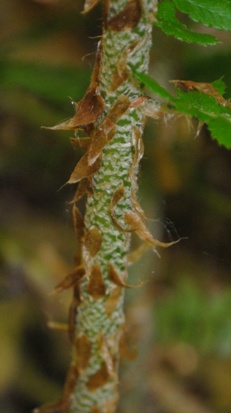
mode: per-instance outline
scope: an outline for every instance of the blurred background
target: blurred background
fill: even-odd
[[[66,332],[49,328],[47,324],[66,323],[70,292],[55,297],[50,294],[54,286],[73,266],[77,244],[72,227],[70,201],[75,189],[64,185],[82,153],[71,147],[68,132],[47,131],[40,126],[51,126],[74,115],[72,100],[80,101],[89,82],[98,36],[101,32],[100,6],[87,15],[80,15],[84,1],[72,0],[1,0],[0,27],[0,225],[0,406],[1,413],[28,413],[38,405],[59,399],[70,358],[70,347]],[[146,213],[148,226],[156,238],[168,241],[186,237],[168,250],[158,251],[161,257],[149,250],[138,263],[130,267],[130,282],[147,280],[141,288],[128,291],[126,298],[127,338],[132,360],[122,361],[120,391],[122,396],[118,413],[231,413],[231,261],[230,244],[231,222],[231,152],[215,144],[204,125],[199,135],[197,121],[188,123],[183,117],[172,121],[148,122],[144,138],[145,154],[141,164],[139,180],[139,199]],[[194,81],[213,81],[223,76],[227,86],[226,98],[231,97],[231,34],[216,32],[221,44],[208,48],[183,44],[162,34],[158,29],[154,29],[150,74],[168,89],[170,79],[190,79]],[[197,26],[192,29],[206,30]],[[134,238],[134,246],[139,242]]]

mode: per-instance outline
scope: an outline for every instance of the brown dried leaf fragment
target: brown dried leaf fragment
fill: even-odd
[[[103,279],[101,270],[99,266],[100,265],[94,265],[91,270],[89,282],[87,286],[87,290],[90,295],[96,300],[101,298],[105,296],[106,291],[106,287]]]
[[[111,140],[115,134],[115,124],[120,118],[128,109],[130,104],[130,100],[126,96],[122,95],[118,99],[113,106],[109,111],[105,119],[96,131],[92,136],[91,143],[88,152],[88,161],[90,165],[95,162],[97,158],[101,155],[103,149]]]
[[[86,385],[87,385],[88,390],[93,392],[94,391],[103,386],[109,381],[110,377],[106,363],[103,363],[99,370],[94,374],[91,376]]]
[[[111,209],[111,211],[113,211],[115,207],[118,203],[123,197],[125,193],[125,189],[123,183],[121,186],[117,188],[113,194],[110,205]]]
[[[85,248],[89,254],[93,259],[100,249],[102,242],[102,237],[100,232],[98,228],[96,227],[92,227],[85,235],[84,237],[83,244]]]
[[[75,129],[72,124],[72,119],[75,119],[73,118],[72,118],[70,119],[69,119],[56,125],[50,127],[42,126],[42,128],[52,130],[71,130]]]
[[[231,107],[231,102],[227,101],[218,91],[212,84],[203,82],[197,82],[181,80],[171,80],[170,82],[177,86],[178,87],[180,86],[190,91],[196,90],[202,93],[212,97],[220,104],[226,106]]]
[[[118,62],[113,75],[112,78],[111,85],[109,91],[113,92],[114,91],[124,82],[128,79],[131,73],[129,69],[128,63],[128,59],[131,54],[138,47],[139,47],[140,43],[136,40],[126,48],[122,51]]]
[[[95,174],[98,170],[100,167],[101,161],[101,157],[98,157],[95,162],[96,163],[90,164],[89,165],[88,157],[88,153],[87,153],[83,155],[83,156],[77,164],[69,179],[67,183],[70,184],[76,183],[85,178],[89,178]]]
[[[92,345],[91,341],[90,340],[85,334],[81,334],[81,335],[77,337],[76,342],[76,359],[77,365],[79,370],[85,370],[87,366],[91,355]]]
[[[134,286],[129,284],[127,284],[123,281],[118,273],[115,269],[113,265],[110,262],[108,265],[108,274],[111,280],[115,285],[126,288],[137,288],[139,287],[144,283],[142,282]]]
[[[92,87],[90,86],[82,100],[75,104],[76,115],[70,119],[52,127],[48,127],[45,129],[58,130],[75,130],[79,128],[86,130],[88,130],[87,126],[95,123],[95,122],[101,114],[105,106],[104,101],[100,94],[98,87],[94,86]]]
[[[125,30],[128,30],[133,28],[136,27],[140,20],[142,13],[141,1],[139,0],[130,0],[127,4],[124,9],[115,16],[108,22],[108,26],[109,30],[112,30],[118,32]]]
[[[123,95],[121,95],[115,103],[108,113],[107,117],[109,118],[113,125],[114,124],[115,124],[128,109],[130,106],[130,100],[127,96]],[[108,132],[108,131],[109,130],[105,131]]]
[[[84,178],[79,183],[76,192],[72,201],[69,202],[71,203],[75,203],[79,201],[84,195],[89,195],[90,197],[93,193],[91,184],[89,180],[90,179]]]
[[[123,60],[120,64],[120,61],[118,65],[116,68],[112,78],[110,90],[112,92],[118,89],[119,86],[129,78],[130,72],[127,66],[127,62],[125,59],[125,61]]]
[[[85,0],[84,7],[84,11],[83,9],[82,14],[84,14],[90,11],[99,1],[100,0]]]
[[[124,216],[124,219],[127,225],[128,225],[133,229],[131,230],[137,233],[137,234],[141,239],[154,247],[158,247],[157,246],[161,247],[166,248],[178,242],[179,242],[179,240],[167,243],[159,241],[154,239],[151,234],[148,230],[141,218],[138,214],[131,211],[132,212],[126,212]]]
[[[84,97],[77,105],[77,111],[75,117],[73,118],[73,122],[74,128],[76,128],[82,125],[84,126],[87,125],[95,123],[95,122],[101,114],[105,106],[104,100],[103,100],[97,87],[94,86],[89,88]]]
[[[74,229],[76,236],[78,241],[81,242],[83,236],[84,230],[84,222],[83,218],[76,205],[74,204],[72,208],[72,217]]]
[[[111,377],[112,377],[116,380],[118,380],[116,374],[115,369],[114,362],[110,349],[106,338],[104,334],[102,332],[99,337],[99,343],[100,353],[107,366],[108,371]]]
[[[64,290],[69,288],[79,281],[85,274],[85,270],[83,266],[81,265],[77,267],[62,280],[58,283],[54,289],[53,293],[58,293],[63,291]]]
[[[120,225],[115,216],[114,210],[119,201],[124,197],[125,191],[124,185],[123,184],[115,190],[111,199],[110,206],[110,212],[111,218],[113,222],[116,227],[123,231],[125,231],[125,229]]]
[[[116,308],[121,295],[122,287],[116,286],[114,286],[116,287],[111,290],[107,299],[104,303],[105,310],[109,318]]]
[[[91,165],[95,163],[98,158],[98,157],[102,155],[102,149],[106,146],[108,142],[108,138],[107,136],[102,129],[101,125],[100,127],[95,133],[92,137],[91,143],[88,150],[87,155],[89,165]]]
[[[100,70],[102,55],[102,44],[100,40],[97,45],[97,48],[95,62],[93,70],[91,77],[91,81],[90,86],[91,87],[93,88],[98,86],[99,82],[99,78]]]
[[[135,152],[133,158],[133,159],[129,172],[129,174],[132,186],[132,193],[131,195],[133,208],[138,215],[143,219],[145,218],[144,213],[139,203],[138,203],[136,195],[137,191],[137,183],[136,178],[138,171],[139,162],[141,159],[143,155],[144,150],[142,136],[140,129],[136,126],[133,130],[133,131],[135,138]]]

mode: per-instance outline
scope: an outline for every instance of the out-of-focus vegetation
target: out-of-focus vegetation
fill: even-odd
[[[50,296],[53,286],[71,269],[77,246],[72,229],[69,204],[74,188],[62,186],[67,180],[80,154],[71,147],[67,133],[54,132],[41,129],[41,125],[52,125],[73,115],[71,100],[80,100],[88,83],[100,28],[100,7],[86,16],[80,15],[82,2],[54,0],[1,0],[0,115],[0,264],[1,268],[0,335],[0,411],[4,413],[27,413],[38,404],[58,399],[69,360],[70,347],[65,332],[52,330],[46,326],[49,321],[66,322],[70,295]],[[229,238],[231,230],[231,153],[213,142],[204,126],[196,138],[197,124],[189,126],[183,118],[166,123],[148,124],[145,139],[145,155],[141,164],[139,197],[147,216],[149,226],[157,237],[168,240],[188,237],[166,251],[160,251],[161,260],[151,251],[147,252],[139,262],[130,269],[131,280],[148,280],[141,288],[128,292],[126,306],[127,315],[128,345],[133,360],[123,363],[120,386],[123,396],[119,412],[186,413],[229,413],[231,409],[231,259]],[[230,36],[222,32],[218,33],[222,43],[212,48],[185,45],[164,36],[155,28],[151,74],[167,87],[169,79],[190,79],[196,81],[212,81],[224,75],[227,91],[226,99],[231,96],[231,51]]]

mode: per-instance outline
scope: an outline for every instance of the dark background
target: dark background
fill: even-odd
[[[46,324],[52,321],[66,323],[70,293],[55,296],[49,295],[55,284],[72,268],[77,245],[72,228],[69,202],[75,188],[63,185],[67,180],[81,154],[72,148],[68,138],[72,134],[41,129],[41,125],[50,126],[74,115],[71,101],[81,99],[88,84],[101,25],[100,6],[84,17],[80,12],[84,3],[77,0],[2,0],[0,18],[0,223],[0,411],[4,413],[27,413],[40,404],[59,399],[70,356],[70,347],[66,332],[49,329]],[[157,238],[168,241],[186,237],[168,250],[159,251],[160,258],[152,251],[147,252],[139,262],[130,268],[130,282],[148,280],[140,289],[127,292],[126,307],[129,345],[137,354],[133,361],[122,362],[120,390],[122,397],[119,413],[231,413],[231,263],[230,244],[231,222],[231,152],[217,145],[210,137],[205,125],[197,137],[197,121],[187,122],[183,117],[170,121],[148,122],[144,138],[145,154],[141,164],[139,180],[139,199],[146,213],[148,226]],[[227,86],[226,98],[231,97],[231,34],[215,32],[222,44],[209,48],[184,44],[162,34],[158,29],[154,29],[150,74],[166,88],[170,79],[190,79],[194,81],[213,81],[223,76]],[[206,30],[196,25],[195,30]]]

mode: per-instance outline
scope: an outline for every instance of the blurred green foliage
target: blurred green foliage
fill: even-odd
[[[173,291],[169,292],[168,297],[168,306],[164,300],[158,300],[155,313],[156,329],[157,339],[164,343],[184,342],[193,345],[199,353],[205,356],[210,353],[217,353],[222,357],[231,357],[231,349],[230,345],[231,339],[231,314],[229,310],[231,307],[231,288],[221,292],[209,293],[198,288],[197,283],[192,279],[182,274],[179,278]]]

